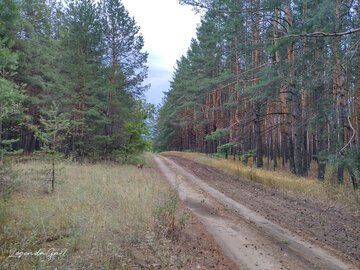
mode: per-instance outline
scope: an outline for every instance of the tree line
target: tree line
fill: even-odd
[[[75,157],[99,157],[117,153],[127,155],[140,152],[149,147],[149,143],[143,136],[149,132],[145,120],[153,114],[154,108],[143,100],[143,93],[149,87],[142,83],[147,76],[147,53],[143,51],[144,40],[135,21],[129,14],[120,0],[70,0],[66,1],[46,0],[1,0],[0,5],[0,150],[2,154],[14,150],[21,150],[30,153],[39,149],[45,144],[56,150]]]
[[[311,161],[316,162],[318,178],[323,179],[326,172],[333,174],[338,183],[343,183],[345,171],[349,173],[354,189],[359,185],[360,155],[360,5],[359,1],[293,0],[282,1],[274,0],[179,0],[183,4],[188,4],[203,12],[201,23],[186,55],[179,59],[170,85],[157,119],[157,137],[154,147],[159,150],[189,150],[237,157],[246,163],[250,156],[257,167],[265,166],[275,169],[280,166],[288,165],[291,172],[299,176],[307,175]]]

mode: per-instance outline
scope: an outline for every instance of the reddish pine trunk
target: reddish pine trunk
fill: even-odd
[[[254,105],[254,133],[255,137],[256,155],[256,166],[259,168],[263,167],[263,151],[262,147],[261,126],[261,104],[259,100],[255,100]],[[257,69],[259,65],[259,51],[258,47],[259,37],[259,15],[258,11],[259,7],[259,0],[255,0],[255,10],[257,10],[255,17],[255,23],[253,23],[253,39],[255,48],[252,54],[253,68]],[[257,81],[254,79],[253,86],[257,86]]]
[[[357,72],[356,91],[356,115],[357,121],[356,119],[357,135],[357,146],[360,147],[360,46],[358,46],[358,55]],[[358,27],[360,27],[360,1],[358,1],[358,8],[357,12],[358,22]]]
[[[293,135],[292,129],[293,127],[293,123],[294,119],[291,119],[291,115],[293,111],[294,105],[294,94],[296,90],[294,83],[294,55],[293,50],[294,46],[294,42],[290,41],[287,46],[287,59],[290,66],[289,81],[286,97],[287,116],[286,125],[286,136],[290,167],[291,172],[296,173],[295,166],[294,154]],[[292,25],[291,10],[290,3],[287,3],[285,8],[288,25],[288,32],[290,32]]]
[[[344,134],[345,114],[345,94],[344,90],[342,86],[341,69],[340,49],[339,38],[335,36],[332,44],[333,64],[333,92],[335,108],[336,122],[338,130],[337,139],[336,156],[339,157],[340,153],[339,154],[340,149],[344,146],[345,132]],[[341,0],[336,0],[335,20],[335,32],[339,32],[340,26],[340,10]],[[344,166],[341,163],[338,167],[337,178],[339,184],[343,183]]]

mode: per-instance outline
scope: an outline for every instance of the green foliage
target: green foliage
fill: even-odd
[[[145,64],[147,60],[148,54],[142,51],[144,44],[143,36],[139,32],[140,28],[136,24],[134,18],[131,18],[128,12],[120,0],[107,0],[101,2],[101,13],[104,24],[104,41],[107,52],[105,54],[105,58],[108,63],[111,63],[108,70],[109,73],[113,72],[113,66],[115,70],[115,74],[109,74],[109,77],[115,76],[113,86],[120,86],[126,88],[127,92],[137,95],[141,95],[148,87],[140,84],[147,76],[147,67]]]
[[[324,179],[325,169],[337,171],[338,182],[343,183],[344,170],[348,170],[355,189],[359,180],[356,172],[359,165],[355,154],[359,146],[359,140],[351,137],[359,128],[359,77],[358,32],[353,30],[358,28],[360,12],[357,1],[346,4],[342,1],[288,1],[270,0],[244,1],[178,0],[182,4],[187,4],[203,12],[202,20],[197,32],[197,38],[191,41],[188,52],[179,59],[163,105],[159,110],[155,143],[156,150],[180,150],[189,149],[223,156],[229,153],[243,153],[242,158],[245,162],[254,153],[257,166],[263,168],[263,155],[267,156],[267,166],[271,159],[275,170],[279,158],[290,163],[289,170],[298,176],[306,175],[313,157],[317,159],[319,179]]]
[[[15,35],[19,20],[19,12],[17,2],[10,0],[5,0],[0,3],[0,81],[0,159],[1,161],[6,153],[14,152],[13,149],[13,144],[19,141],[17,138],[9,138],[3,139],[4,125],[12,119],[15,123],[21,114],[23,109],[21,103],[25,98],[21,93],[19,87],[13,81],[16,74],[18,59],[18,53],[11,51],[14,44]],[[18,153],[22,151],[17,151]]]
[[[58,106],[54,101],[48,110],[44,111],[44,116],[40,118],[41,128],[37,130],[36,136],[45,144],[46,148],[50,149],[53,151],[59,150],[61,144],[65,141],[66,137],[69,133],[70,121],[68,118],[68,114],[60,111]]]
[[[54,192],[55,172],[55,160],[62,156],[56,153],[60,148],[60,146],[63,147],[62,143],[64,142],[69,132],[70,122],[68,118],[66,113],[61,113],[57,104],[53,102],[50,108],[44,112],[45,117],[41,117],[40,121],[41,125],[40,129],[36,130],[36,134],[37,136],[45,146],[41,149],[45,154],[45,156],[52,164],[51,174],[52,192]],[[52,156],[48,156],[49,153]]]
[[[3,158],[4,154],[14,152],[13,145],[14,143],[18,142],[18,138],[2,139],[3,134],[4,130],[3,125],[8,121],[10,121],[10,119],[17,120],[22,113],[23,109],[20,102],[24,100],[24,96],[20,92],[14,83],[11,82],[11,81],[0,78],[0,160],[4,159]],[[22,151],[20,150],[15,152],[18,153]]]
[[[245,153],[241,155],[240,156],[240,160],[245,164],[247,164],[249,158],[254,157],[256,156],[255,152],[252,150],[250,150]]]
[[[147,87],[142,84],[147,75],[147,53],[143,51],[144,41],[139,28],[134,20],[119,0],[109,0],[98,2],[91,0],[70,0],[65,3],[53,0],[43,0],[25,1],[5,0],[0,3],[0,139],[6,131],[6,140],[12,140],[13,149],[22,149],[27,152],[38,151],[43,144],[49,149],[80,159],[86,157],[90,159],[111,156],[112,152],[122,151],[128,155],[137,154],[149,148],[148,131],[145,126],[148,119],[141,120],[144,116],[139,114],[138,103]],[[58,112],[52,105],[55,100]],[[21,93],[20,89],[24,89],[26,96]]]
[[[336,183],[339,181],[337,173],[340,168],[347,170],[350,176],[352,184],[354,189],[358,189],[360,184],[359,180],[360,174],[360,148],[352,148],[343,153],[340,157],[336,157],[332,154],[322,154],[317,158],[320,158],[322,163],[326,165],[326,170],[325,179],[332,183]]]
[[[229,143],[223,144],[217,147],[217,154],[219,154],[219,156],[223,156],[227,159],[232,149],[237,147],[238,145],[238,143],[231,143],[233,142]]]
[[[125,132],[127,140],[121,147],[120,154],[124,156],[126,162],[131,155],[136,155],[151,149],[151,140],[147,137],[150,133],[149,127],[146,123],[147,119],[151,118],[154,112],[154,107],[152,104],[148,104],[140,100],[137,102],[133,112],[133,117],[132,121],[126,122],[125,125]]]
[[[13,148],[13,144],[18,142],[20,140],[18,139],[11,139],[9,140],[1,140],[0,155],[0,160],[2,160],[4,159],[4,155],[13,155],[20,154],[24,151],[22,149],[14,150]]]
[[[6,215],[5,209],[2,201],[8,199],[15,187],[12,182],[15,172],[12,167],[12,161],[10,157],[4,158],[4,154],[16,153],[20,153],[21,149],[14,152],[13,145],[18,142],[18,138],[4,137],[4,133],[9,131],[8,124],[11,120],[18,125],[17,121],[23,110],[21,103],[25,97],[21,94],[19,86],[14,83],[14,77],[17,73],[18,61],[18,53],[13,51],[14,42],[18,29],[20,16],[18,2],[13,0],[4,0],[0,2],[0,162],[0,223],[1,225]]]
[[[217,140],[227,137],[230,134],[231,130],[229,129],[219,129],[213,132],[209,135],[206,135],[205,139],[206,141]]]
[[[155,145],[157,150],[182,150],[190,147],[181,145],[183,141],[181,137],[181,131],[189,127],[203,128],[208,123],[203,121],[204,111],[204,99],[210,89],[215,89],[220,85],[226,84],[234,77],[228,69],[229,62],[226,59],[229,55],[224,56],[224,51],[229,54],[228,32],[223,30],[224,23],[224,19],[208,11],[204,17],[197,33],[197,40],[192,40],[187,54],[178,61],[170,87],[170,91],[166,95],[165,102],[159,111],[157,123],[157,136],[155,140]],[[226,137],[231,131],[219,131],[205,137],[206,141],[216,140],[222,137]],[[207,113],[211,115],[211,110],[218,111],[222,110],[222,107],[207,109]]]
[[[238,145],[238,143],[225,143],[227,144],[223,144],[217,147],[217,151],[220,153],[228,153],[231,148],[239,146]]]

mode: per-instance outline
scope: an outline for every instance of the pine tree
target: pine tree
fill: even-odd
[[[177,70],[163,107],[159,112],[158,127],[159,138],[166,138],[167,142],[175,141],[183,145],[174,144],[170,147],[183,149],[191,148],[195,139],[195,150],[207,152],[223,151],[225,155],[231,154],[249,157],[249,153],[257,152],[254,159],[259,167],[263,166],[263,154],[268,168],[272,159],[274,169],[278,166],[277,159],[281,157],[283,166],[289,164],[290,171],[299,176],[306,175],[312,160],[318,160],[318,178],[324,179],[326,167],[337,167],[337,183],[343,183],[343,170],[348,169],[355,189],[358,181],[356,177],[357,151],[354,147],[358,114],[358,58],[354,57],[358,53],[357,30],[352,27],[358,23],[357,8],[355,1],[345,4],[340,0],[330,2],[322,0],[282,1],[273,0],[235,1],[179,0],[183,4],[189,4],[205,13],[196,41],[192,41],[190,49],[181,62],[186,64],[189,73],[185,76]],[[217,26],[211,31],[216,39],[216,55],[206,54],[213,51],[213,45],[207,42],[206,28],[212,25]],[[203,72],[206,66],[217,68],[215,73]]]
[[[66,5],[54,0],[9,1],[5,0],[0,20],[1,54],[1,77],[2,91],[6,91],[7,95],[1,95],[1,108],[8,107],[21,100],[11,94],[21,87],[25,87],[26,99],[22,101],[26,116],[15,123],[21,123],[21,128],[14,129],[15,117],[11,116],[11,121],[6,123],[13,130],[8,139],[20,137],[16,147],[29,152],[39,149],[43,141],[35,133],[41,125],[41,121],[51,109],[51,101],[56,100],[61,111],[66,113],[71,127],[60,150],[67,155],[80,158],[87,156],[94,157],[110,155],[112,151],[122,149],[130,137],[126,124],[136,119],[132,112],[137,108],[137,100],[141,98],[146,87],[142,83],[147,74],[147,53],[142,51],[144,41],[134,20],[128,13],[120,1],[106,1],[99,4],[91,0],[81,0],[67,1]],[[5,118],[1,117],[1,125]]]
[[[128,12],[119,0],[108,0],[102,2],[102,13],[104,24],[104,41],[105,47],[104,58],[107,68],[107,76],[109,79],[108,90],[108,97],[106,113],[106,122],[104,135],[109,137],[109,143],[105,145],[105,152],[111,151],[111,145],[116,147],[115,135],[118,139],[122,127],[131,112],[122,110],[121,108],[127,107],[127,103],[131,98],[127,95],[141,96],[148,86],[142,86],[143,81],[147,75],[147,68],[145,64],[147,60],[147,53],[143,52],[144,40],[134,19],[130,17]]]
[[[7,135],[5,139],[3,137],[5,126],[3,121],[9,121],[10,118],[15,119],[22,111],[21,101],[23,100],[23,95],[20,93],[19,88],[14,82],[18,63],[18,53],[14,52],[13,48],[15,41],[15,37],[19,24],[19,6],[15,1],[9,0],[0,2],[0,80],[0,152],[1,156],[0,159],[2,159],[4,154],[11,147],[13,143],[17,142],[18,138],[10,138]]]
[[[36,132],[36,136],[43,142],[45,146],[42,150],[46,153],[49,153],[51,156],[51,163],[52,167],[51,174],[51,189],[53,194],[55,187],[55,165],[56,153],[64,147],[63,144],[68,133],[69,132],[70,122],[69,118],[65,112],[60,112],[58,105],[53,101],[51,107],[44,112],[45,116],[40,118],[41,127]]]

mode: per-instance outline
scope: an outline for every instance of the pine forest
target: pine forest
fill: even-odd
[[[107,157],[115,153],[124,157],[141,152],[149,148],[149,143],[144,137],[149,131],[144,121],[151,116],[154,110],[153,106],[144,102],[143,93],[149,87],[142,83],[147,76],[147,53],[143,51],[144,40],[135,21],[119,0],[97,1],[79,0],[63,2],[48,0],[19,1],[9,0],[0,0],[0,7],[0,117],[0,148],[2,155],[15,150],[27,153],[32,153],[45,147],[77,159],[88,157],[92,158]]]
[[[192,40],[189,50],[178,62],[171,81],[171,87],[159,112],[157,127],[158,137],[153,147],[162,150],[194,151],[232,157],[246,163],[251,159],[256,167],[272,169],[287,166],[292,173],[298,176],[306,176],[311,164],[316,165],[318,178],[323,179],[327,172],[333,175],[338,183],[343,183],[345,174],[350,176],[354,188],[358,188],[360,161],[360,49],[359,43],[360,29],[360,6],[358,1],[317,1],[239,0],[180,0],[182,4],[190,5],[204,14],[197,30],[197,38]]]
[[[111,270],[148,269],[212,269],[235,270],[284,269],[299,270],[360,269],[360,0],[0,0],[0,269],[28,270],[47,269],[107,269]]]

